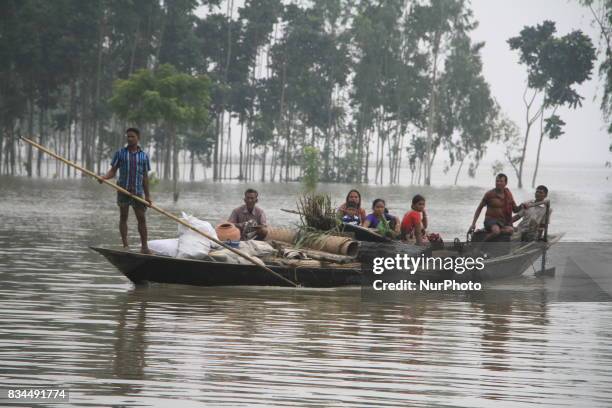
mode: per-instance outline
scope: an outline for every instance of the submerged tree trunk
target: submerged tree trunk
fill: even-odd
[[[10,175],[13,176],[16,174],[15,168],[16,166],[16,162],[15,158],[16,156],[14,128],[12,126],[9,130],[10,142],[9,144],[10,150],[9,149],[10,155]]]
[[[163,177],[164,180],[169,180],[171,175],[171,162],[173,146],[173,140],[172,130],[166,127],[164,130],[165,135],[164,152]]]
[[[543,106],[536,113],[532,118],[529,117],[529,113],[532,105],[538,93],[536,91],[529,102],[524,98],[529,88],[527,86],[523,95],[523,99],[526,106],[526,127],[525,134],[521,156],[519,163],[518,180],[518,187],[521,188],[523,187],[523,175],[524,163],[526,155],[526,151],[528,143],[529,135],[531,127],[535,121],[542,114]]]
[[[45,143],[45,131],[46,133],[45,124],[45,110],[42,106],[39,111],[39,133],[40,131],[39,140],[39,144],[44,145]],[[43,153],[39,150],[37,155],[36,172],[37,176],[40,177],[42,176],[42,172],[41,168],[42,164]]]
[[[190,154],[190,167],[189,180],[193,182],[195,179],[195,156],[193,151],[191,151]]]
[[[245,180],[248,181],[250,180],[249,175],[250,170],[251,150],[250,146],[252,146],[248,143],[246,144],[245,165],[244,171],[245,173]]]
[[[367,184],[369,181],[369,166],[370,146],[370,139],[369,135],[370,134],[366,135],[366,139],[365,144],[366,142],[365,167],[365,172],[363,182]]]
[[[93,161],[95,156],[97,164],[97,172],[100,173],[100,167],[102,148],[101,131],[102,127],[99,116],[99,109],[102,75],[103,49],[103,45],[105,37],[106,25],[106,15],[103,11],[99,25],[99,32],[98,49],[96,69],[96,78],[94,98],[92,105],[92,141],[91,146],[92,152],[91,156],[92,160],[91,164],[93,169]]]
[[[4,155],[3,153],[4,141],[5,137],[4,136],[4,132],[0,132],[0,174],[2,174],[2,167]]]
[[[519,163],[518,182],[518,187],[521,188],[523,187],[522,179],[523,177],[523,173],[524,163],[529,136],[531,125],[528,120],[526,127],[523,146],[521,156]]]
[[[432,79],[429,103],[429,107],[427,131],[427,138],[425,160],[425,185],[431,185],[431,169],[433,160],[432,157],[432,152],[433,136],[435,116],[436,90],[437,70],[437,66],[440,42],[441,40],[441,31],[438,30],[435,34],[434,42],[432,52],[433,65],[432,72]]]
[[[174,124],[169,125],[169,129],[171,140],[173,164],[173,169],[172,173],[173,179],[173,201],[177,203],[179,196],[178,186],[179,170],[179,155],[176,128]]]
[[[33,100],[29,100],[28,119],[28,137],[34,138],[34,107]],[[28,144],[27,148],[27,152],[26,167],[27,175],[30,179],[32,176],[32,170],[33,150],[32,145]]]
[[[289,159],[290,155],[291,135],[291,128],[293,116],[291,113],[289,119],[287,123],[286,144],[284,160],[285,162],[285,182],[289,182]]]
[[[458,169],[456,173],[454,181],[454,185],[457,185],[459,176],[462,169],[463,163],[464,165],[465,158],[465,156],[461,161]]]
[[[215,132],[216,138],[214,146],[213,159],[213,181],[217,181],[219,177],[218,170],[219,148],[220,125],[220,114],[218,111],[215,118]]]
[[[262,153],[261,172],[261,176],[260,180],[261,182],[265,182],[266,162],[267,150],[267,146],[264,145],[262,149]]]
[[[230,159],[231,153],[231,138],[232,134],[231,129],[231,111],[228,116],[228,131],[227,144],[225,161],[224,166],[224,178],[228,178],[231,179],[232,177],[232,171]],[[228,165],[229,167],[229,175],[228,172]]]
[[[218,145],[219,143],[218,151],[217,176],[218,180],[223,178],[222,168],[223,164],[223,158],[224,136],[225,128],[224,130],[225,114],[225,110],[223,110],[220,115],[219,134]]]
[[[67,156],[70,161],[71,149],[71,144],[73,133],[72,129],[73,127],[73,122],[76,124],[76,80],[72,80],[70,84],[70,102],[68,124]],[[66,166],[67,177],[70,178],[71,174],[71,166]],[[75,142],[76,144],[76,125],[74,134]],[[76,162],[76,155],[73,160]],[[76,175],[76,169],[75,172]]]
[[[243,145],[244,127],[244,123],[242,120],[241,125],[240,139],[239,146],[239,171],[238,178],[239,180],[243,180],[244,176],[243,171]]]
[[[535,188],[535,185],[538,171],[539,167],[542,144],[545,134],[543,127],[544,116],[542,112],[542,114],[540,117],[540,135],[537,152],[535,168],[532,180],[532,188]],[[556,107],[552,112],[551,116],[555,114],[556,112]]]

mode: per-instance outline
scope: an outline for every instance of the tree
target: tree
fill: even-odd
[[[513,37],[508,40],[511,49],[520,51],[520,62],[527,66],[528,76],[524,99],[527,111],[525,136],[523,142],[523,147],[519,167],[519,188],[522,187],[523,166],[525,159],[530,129],[539,117],[541,124],[541,129],[536,162],[536,167],[531,186],[535,185],[543,138],[547,135],[552,139],[558,138],[561,134],[560,127],[563,123],[556,114],[557,107],[565,105],[573,109],[581,105],[582,96],[577,93],[573,87],[589,79],[591,74],[595,57],[595,50],[589,37],[585,35],[579,30],[574,31],[562,37],[555,37],[556,28],[554,22],[546,21],[534,27],[524,27],[519,36]],[[538,94],[541,94],[541,104],[534,114],[530,116],[530,110]],[[545,120],[545,109],[552,109],[552,114]],[[528,100],[525,96],[530,88],[534,92]],[[542,126],[545,121],[547,126]]]
[[[362,2],[353,21],[351,32],[355,58],[354,67],[353,88],[351,95],[357,140],[353,143],[358,147],[357,155],[358,161],[367,170],[358,181],[368,181],[369,147],[372,138],[376,141],[375,171],[374,179],[375,183],[382,183],[384,170],[385,144],[388,150],[389,178],[390,183],[398,182],[402,153],[404,136],[415,128],[422,128],[424,109],[428,94],[429,82],[426,72],[428,68],[425,52],[419,48],[419,43],[422,39],[422,33],[415,29],[413,8],[408,9],[403,1],[390,1],[388,2]]]
[[[430,90],[429,94],[425,164],[425,175],[424,180],[426,185],[431,185],[431,170],[433,163],[435,142],[433,133],[436,127],[436,109],[438,105],[436,101],[439,79],[438,64],[440,55],[444,52],[445,44],[452,39],[454,35],[472,30],[476,26],[471,20],[471,11],[466,6],[464,0],[431,0],[429,4],[416,4],[413,21],[416,30],[420,31],[420,36],[426,43],[429,49],[430,83]]]
[[[456,35],[451,42],[451,50],[445,62],[445,69],[440,78],[439,105],[437,109],[436,131],[448,151],[451,167],[457,161],[459,165],[455,178],[456,185],[463,166],[466,159],[471,158],[469,173],[472,177],[486,150],[486,146],[494,136],[494,126],[499,109],[492,97],[489,86],[482,73],[482,64],[480,52],[485,43],[472,44],[468,36],[463,33]]]
[[[599,74],[604,83],[601,107],[605,119],[608,123],[608,133],[612,134],[612,47],[612,1],[608,0],[580,0],[579,2],[588,7],[592,14],[594,21],[600,29],[600,39],[603,43],[605,57],[599,67]],[[609,147],[609,150],[612,154],[612,142]]]
[[[502,142],[505,147],[505,151],[504,154],[507,161],[511,166],[518,179],[520,172],[520,168],[519,168],[522,155],[521,143],[521,138],[519,129],[515,122],[514,122],[506,116],[502,114],[499,117],[495,125],[495,131],[496,139]],[[496,161],[496,166],[493,168],[503,168],[502,164]]]
[[[203,132],[208,124],[208,109],[210,102],[209,90],[211,81],[204,75],[196,76],[179,73],[172,65],[164,64],[154,71],[148,70],[140,70],[125,80],[118,80],[115,84],[113,90],[113,97],[109,100],[113,111],[122,118],[137,123],[146,123],[161,124],[167,129],[172,151],[174,200],[178,201],[178,178],[179,142],[177,133],[181,128],[194,127]]]
[[[464,59],[471,64],[462,69],[459,48],[466,56],[479,47],[453,45],[474,26],[466,0],[319,0],[283,3],[279,0],[247,0],[243,2],[211,0],[144,0],[88,2],[77,1],[7,0],[0,16],[0,173],[52,175],[31,149],[17,144],[19,134],[39,135],[40,140],[57,148],[63,155],[88,167],[101,165],[102,157],[118,144],[129,112],[118,113],[109,103],[117,80],[135,79],[140,69],[154,70],[167,62],[187,76],[205,75],[210,78],[208,110],[213,126],[173,125],[173,121],[147,118],[141,122],[156,172],[165,179],[173,178],[173,165],[181,152],[191,164],[189,178],[195,177],[197,161],[208,167],[212,164],[214,181],[232,177],[233,148],[239,146],[239,180],[255,180],[256,163],[261,170],[261,181],[297,178],[305,146],[312,146],[321,153],[320,179],[325,181],[398,183],[403,160],[428,173],[439,149],[447,149],[457,164],[467,160],[474,169],[485,146],[487,87],[453,84],[452,76],[478,77],[473,57]],[[411,140],[428,141],[429,160],[412,149]],[[55,167],[59,177],[73,177],[68,167]],[[482,119],[482,127],[469,125],[468,113]],[[240,129],[239,144],[231,132],[238,124]],[[460,89],[474,91],[463,96]]]

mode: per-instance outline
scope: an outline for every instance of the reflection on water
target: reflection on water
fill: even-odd
[[[545,282],[529,276],[491,288],[460,303],[433,296],[399,296],[379,301],[362,297],[359,289],[326,290],[266,288],[198,288],[176,285],[153,285],[135,288],[87,245],[117,244],[116,209],[107,191],[90,184],[63,181],[59,183],[1,179],[0,186],[0,303],[0,387],[13,386],[56,385],[70,388],[72,406],[179,406],[218,405],[355,406],[530,406],[536,404],[555,406],[611,406],[610,385],[612,378],[612,303],[551,303]],[[238,204],[243,185],[218,186],[197,183],[183,193],[180,205],[172,206],[168,192],[156,192],[159,203],[175,212],[183,208],[211,221],[222,218],[230,207]],[[432,201],[430,212],[445,220],[447,230],[460,232],[463,221],[454,216],[472,206],[469,199],[478,189],[430,190],[429,196],[453,196],[459,208],[447,214]],[[268,213],[279,223],[291,223],[291,215],[277,210],[293,206],[294,195],[279,195],[279,186],[263,186],[263,197],[274,197],[274,207]],[[150,230],[155,237],[174,236],[177,226],[153,214],[149,216]],[[412,191],[382,188],[366,189],[368,197],[387,194],[398,204]],[[597,230],[593,233],[610,240],[610,231]],[[572,227],[562,221],[572,215],[558,216],[560,227]],[[130,224],[133,242],[137,242],[134,225]]]

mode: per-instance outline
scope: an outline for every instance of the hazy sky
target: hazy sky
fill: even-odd
[[[508,116],[518,124],[523,132],[525,127],[525,108],[522,97],[526,80],[526,67],[518,64],[518,53],[510,50],[506,39],[518,34],[525,25],[535,25],[547,19],[555,22],[558,34],[563,35],[578,28],[591,37],[596,47],[599,46],[598,29],[592,25],[590,10],[580,5],[577,0],[472,0],[474,15],[480,26],[473,32],[472,37],[475,41],[485,41],[486,45],[482,51],[485,76],[492,88],[492,93]],[[597,62],[592,78],[577,89],[584,99],[582,108],[576,110],[560,109],[557,112],[566,123],[565,134],[557,141],[544,141],[542,158],[544,164],[571,162],[590,162],[598,165],[612,159],[612,155],[608,150],[610,139],[599,107],[601,99],[601,83],[597,71],[599,64]],[[535,161],[539,129],[532,133],[527,161]],[[492,161],[501,157],[502,149],[498,147],[491,147],[485,161]]]

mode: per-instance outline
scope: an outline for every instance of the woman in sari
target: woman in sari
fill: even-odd
[[[359,223],[363,223],[366,217],[366,213],[361,204],[361,196],[358,190],[352,188],[347,195],[345,201],[337,210],[338,216],[341,218],[348,215],[352,215],[353,210],[348,208],[350,203],[352,203],[351,208],[356,206],[357,210],[357,215],[359,218]]]

